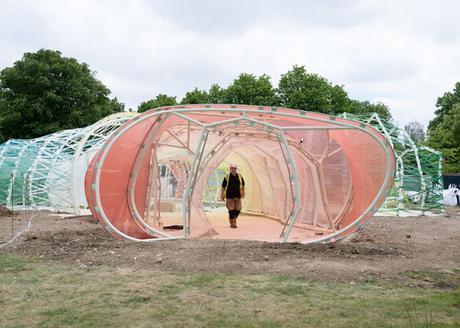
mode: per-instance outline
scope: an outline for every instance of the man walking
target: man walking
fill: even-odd
[[[237,228],[236,221],[239,214],[242,208],[241,199],[245,197],[245,183],[243,177],[237,173],[237,164],[230,164],[230,172],[224,179],[222,183],[221,197],[222,201],[226,199],[226,206],[228,210],[229,216],[230,228]]]

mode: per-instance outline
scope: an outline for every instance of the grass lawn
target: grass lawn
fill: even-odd
[[[181,327],[185,326],[192,327],[460,327],[460,289],[440,289],[408,287],[394,283],[382,283],[372,279],[354,283],[340,283],[314,282],[304,279],[275,275],[254,275],[164,272],[102,266],[85,268],[44,260],[0,255],[0,327]],[[431,272],[430,279],[437,279],[436,275]],[[458,277],[459,271],[454,273]]]

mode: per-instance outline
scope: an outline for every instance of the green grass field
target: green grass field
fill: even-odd
[[[354,283],[339,283],[313,282],[305,279],[274,275],[209,274],[153,271],[101,266],[85,268],[44,260],[0,255],[0,327],[9,327],[196,327],[460,327],[460,288],[441,289],[408,287],[394,283],[383,283],[371,279]],[[429,279],[446,279],[431,272]],[[413,272],[415,276],[429,274]],[[459,272],[454,272],[455,279],[459,278]]]

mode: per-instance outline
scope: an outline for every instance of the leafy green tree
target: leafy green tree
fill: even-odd
[[[392,118],[391,113],[387,105],[383,104],[384,103],[378,102],[377,104],[373,104],[368,101],[367,101],[350,100],[350,112],[356,114],[372,113],[376,112],[381,117],[386,119],[390,119]]]
[[[86,63],[79,63],[76,59],[63,57],[59,51],[42,49],[35,53],[25,53],[20,61],[15,62],[13,66],[5,68],[0,72],[0,143],[10,138],[33,138],[65,129],[87,126],[110,114],[124,110],[124,105],[116,99],[109,99],[110,90],[95,78],[95,74]]]
[[[351,111],[351,105],[350,100],[347,93],[342,86],[336,85],[332,86],[331,84],[330,86],[328,100],[331,112],[335,114],[341,113],[347,111],[347,112]]]
[[[181,104],[202,104],[209,103],[209,97],[206,91],[202,91],[195,88],[194,90],[186,93],[185,97],[181,100]]]
[[[223,98],[225,103],[236,104],[259,105],[274,106],[279,104],[275,91],[270,81],[270,77],[265,74],[257,77],[252,74],[242,73],[233,82],[223,93]]]
[[[440,122],[436,126],[436,127],[429,130],[427,145],[442,152],[444,160],[443,169],[443,173],[460,173],[460,101],[452,106],[448,113],[444,113]]]
[[[460,103],[460,82],[456,82],[453,92],[446,92],[443,96],[438,98],[436,105],[437,109],[435,112],[435,118],[429,123],[428,128],[430,130],[436,128],[438,124],[440,124],[443,119],[443,117],[451,111],[454,105]]]
[[[347,111],[350,107],[350,102],[347,94],[344,90],[342,86],[333,85],[324,78],[315,74],[307,73],[304,66],[293,66],[293,69],[282,75],[279,83],[278,92],[282,106],[316,112],[331,114],[335,114]]]
[[[144,112],[151,109],[166,106],[170,106],[177,105],[176,97],[173,97],[162,94],[157,95],[155,98],[141,103],[138,107],[138,111],[139,113]]]
[[[208,102],[214,104],[220,104],[225,103],[225,99],[224,96],[225,90],[222,88],[217,84],[212,84],[208,93]]]
[[[324,78],[314,74],[307,73],[304,66],[294,66],[291,70],[282,75],[278,89],[274,88],[268,75],[262,75],[258,77],[252,74],[242,73],[225,89],[216,84],[212,84],[209,91],[195,89],[186,93],[185,97],[181,100],[181,104],[215,103],[239,104],[275,106],[281,106],[319,112],[333,115],[344,112],[361,113],[377,112],[383,118],[392,118],[389,108],[383,103],[373,104],[367,101],[351,100],[342,86],[332,84]],[[175,98],[164,95],[160,95],[156,98],[141,104],[138,111],[141,112],[155,107],[172,105],[176,104]]]

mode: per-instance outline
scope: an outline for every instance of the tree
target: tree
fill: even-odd
[[[242,73],[233,82],[223,93],[223,98],[225,103],[236,104],[258,105],[265,106],[275,106],[279,104],[275,91],[270,81],[270,77],[264,74],[257,78],[252,74]]]
[[[343,86],[332,84],[322,77],[315,74],[307,73],[304,66],[294,66],[291,70],[281,76],[278,89],[274,88],[268,75],[264,74],[258,77],[252,74],[242,73],[225,89],[216,84],[212,84],[209,91],[195,89],[186,93],[185,97],[181,100],[181,104],[196,104],[200,103],[217,104],[242,104],[266,106],[280,106],[324,113],[333,115],[345,112],[358,113],[356,114],[376,112],[382,117],[391,118],[389,107],[382,103],[373,104],[367,101],[351,100]],[[177,104],[175,98],[160,94],[156,99],[144,102],[139,107],[139,112],[156,107],[173,105]]]
[[[378,104],[373,104],[368,101],[367,101],[350,100],[350,112],[356,114],[372,113],[376,113],[381,117],[386,119],[390,119],[392,118],[391,113],[387,105],[384,104],[380,102],[376,103]]]
[[[209,103],[216,104],[221,104],[225,102],[224,96],[225,90],[222,88],[217,84],[212,84],[210,89],[208,93],[208,99]]]
[[[330,85],[329,94],[328,99],[329,107],[332,113],[336,114],[346,112],[351,112],[351,101],[348,96],[347,92],[344,90],[343,86],[336,85],[334,86]]]
[[[304,66],[295,66],[290,71],[282,75],[279,83],[278,92],[282,106],[287,107],[329,114],[335,114],[347,111],[350,107],[350,102],[347,94],[342,86],[333,85],[324,78],[314,74],[307,73]]]
[[[202,104],[209,103],[209,97],[206,91],[201,91],[196,88],[194,90],[186,93],[185,97],[181,100],[181,104]]]
[[[168,96],[164,94],[160,94],[153,99],[143,102],[138,106],[138,110],[137,110],[139,113],[144,112],[151,109],[166,106],[170,106],[177,105],[176,97],[174,97]]]
[[[86,63],[79,63],[76,59],[63,57],[60,51],[42,49],[35,53],[25,53],[20,61],[15,62],[13,66],[5,68],[0,72],[0,143],[10,138],[33,138],[65,129],[87,126],[110,114],[124,110],[124,105],[115,98],[109,99],[110,90],[95,78],[95,72],[91,71]]]
[[[444,113],[440,122],[436,126],[436,127],[429,130],[427,145],[442,152],[444,160],[443,169],[443,173],[460,173],[460,101],[452,106],[448,113]]]
[[[428,126],[429,130],[435,129],[437,126],[443,119],[443,117],[451,111],[454,105],[460,103],[460,82],[456,82],[453,92],[446,92],[443,96],[438,98],[436,104],[437,109],[435,112],[435,119],[431,120]]]

